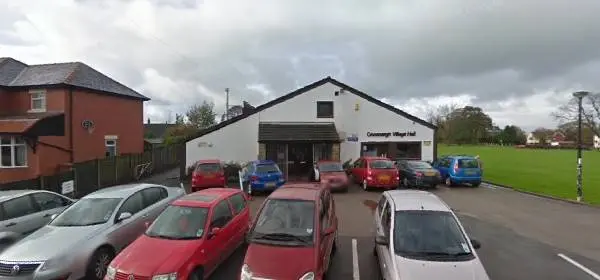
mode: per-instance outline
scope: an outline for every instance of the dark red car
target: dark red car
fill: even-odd
[[[246,195],[238,189],[222,188],[213,188],[186,195],[171,203],[149,226],[145,233],[128,246],[110,263],[106,280],[146,279],[205,279],[229,256],[244,242],[250,223],[250,215]]]
[[[247,237],[248,246],[240,276],[240,280],[269,279],[320,280],[324,279],[336,250],[338,227],[338,221],[335,211],[335,204],[329,189],[323,188],[318,184],[292,184],[281,187],[268,196],[262,205]]]
[[[324,160],[322,161],[318,161],[316,165],[318,171],[320,182],[328,187],[333,191],[348,191],[348,186],[349,180],[347,175],[343,168],[342,162],[336,161],[330,161]]]
[[[195,166],[196,166],[192,174],[192,178],[191,191],[194,192],[203,189],[214,187],[225,187],[226,183],[226,180],[223,166],[220,161],[215,159],[209,160],[202,160],[197,162]]]
[[[394,162],[387,158],[383,157],[361,157],[355,161],[350,169],[351,176],[353,181],[361,185],[364,190],[374,187],[378,188],[393,189],[398,187],[400,180],[399,172],[394,163]]]

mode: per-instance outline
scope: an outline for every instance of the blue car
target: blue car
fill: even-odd
[[[258,160],[249,162],[242,172],[242,182],[245,188],[248,192],[257,191],[271,191],[277,189],[285,183],[285,179],[283,174],[276,163],[271,160]]]
[[[477,188],[481,184],[482,178],[482,171],[479,160],[473,156],[459,155],[452,155],[450,156],[442,156],[433,162],[432,166],[439,171],[442,181],[444,181],[447,186],[451,186],[465,184],[469,184]]]

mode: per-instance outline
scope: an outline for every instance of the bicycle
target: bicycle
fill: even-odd
[[[134,176],[136,181],[139,181],[145,174],[150,175],[152,171],[152,162],[147,162],[149,163],[144,163],[136,166],[134,169]]]

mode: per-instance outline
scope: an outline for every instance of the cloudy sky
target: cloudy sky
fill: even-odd
[[[231,88],[231,103],[238,104],[245,100],[256,106],[328,75],[423,118],[428,107],[442,104],[471,105],[480,106],[493,117],[498,125],[517,124],[529,130],[539,126],[554,126],[550,113],[569,98],[570,92],[577,90],[600,91],[600,1],[593,0],[340,0],[6,0],[0,0],[0,56],[9,56],[30,64],[75,61],[82,61],[152,98],[146,106],[146,115],[154,121],[163,121],[186,109],[189,104],[205,100],[213,101],[221,114],[225,108],[224,88]]]

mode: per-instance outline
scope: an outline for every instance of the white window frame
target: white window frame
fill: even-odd
[[[0,136],[0,169],[15,168],[28,168],[28,150],[27,145],[24,139],[20,137],[16,136]],[[25,152],[24,161],[23,165],[16,165],[16,155],[17,147],[25,147]],[[10,152],[11,164],[8,166],[4,166],[1,159],[3,150],[7,147],[10,147]],[[10,144],[4,144],[1,140],[6,138],[10,139]]]
[[[29,112],[46,112],[47,108],[47,94],[46,90],[31,90],[29,91],[30,97],[30,108]],[[40,101],[41,105],[39,109],[34,107],[35,102],[33,101]]]
[[[114,149],[114,154],[111,156],[117,156],[118,154],[118,137],[113,135],[108,135],[106,136],[105,137],[105,151],[108,152],[109,150],[109,148]]]

